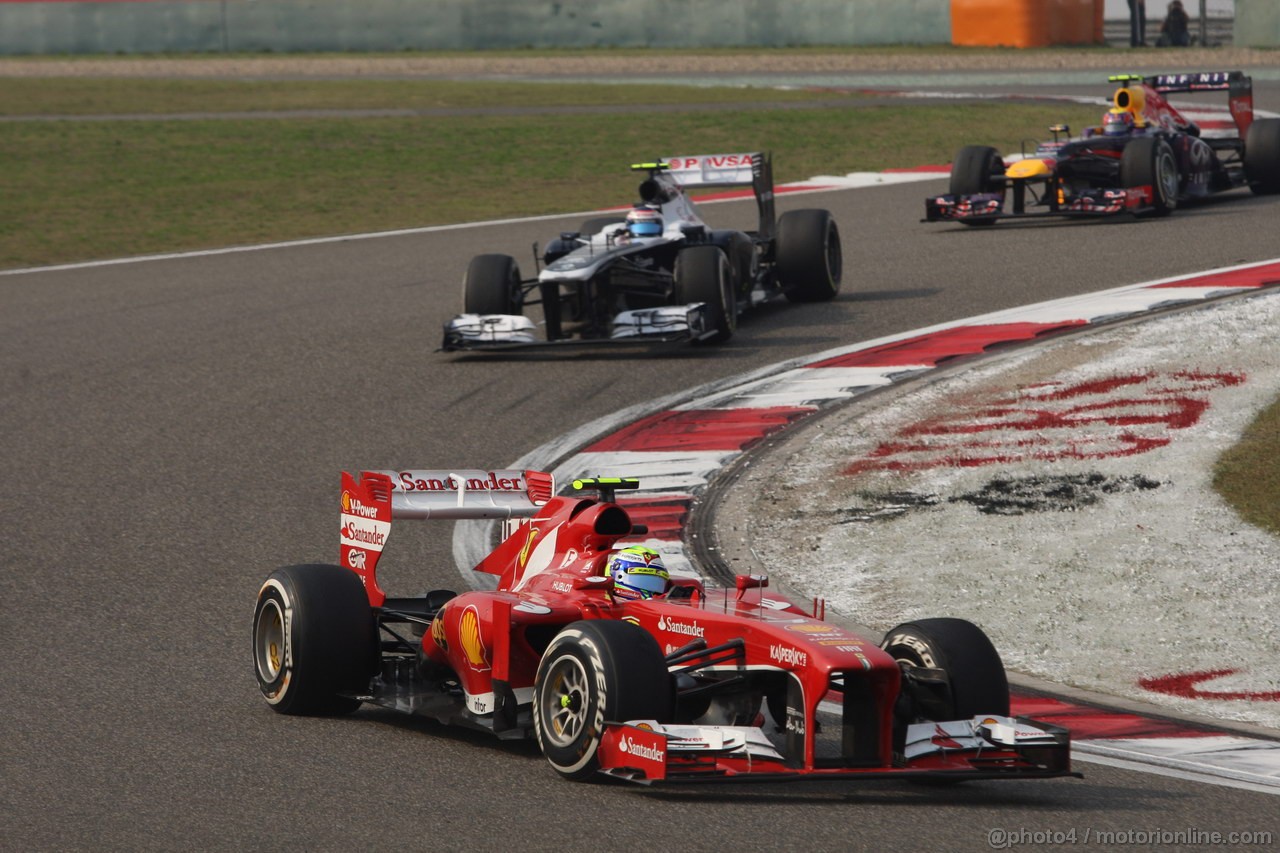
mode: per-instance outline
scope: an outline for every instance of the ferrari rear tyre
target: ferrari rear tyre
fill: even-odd
[[[272,572],[259,591],[253,622],[253,653],[256,677],[263,696],[275,712],[294,715],[343,714],[356,710],[362,703],[349,694],[366,693],[377,666],[377,637],[374,619],[363,584],[354,572],[336,565],[312,564],[284,567]]]
[[[596,217],[585,221],[579,229],[579,235],[586,237],[594,236],[610,225],[620,224],[626,221],[624,217],[612,216]]]
[[[994,193],[1003,193],[1004,189],[1002,179],[1005,173],[1004,161],[997,149],[986,146],[965,146],[957,153],[953,162],[950,178],[949,192],[953,195],[970,195]],[[989,226],[995,224],[995,220],[961,220],[962,224],[973,226]]]
[[[464,313],[520,315],[522,311],[521,274],[515,260],[509,256],[498,254],[481,254],[472,259],[463,280]]]
[[[1180,178],[1176,161],[1172,148],[1164,140],[1153,137],[1138,137],[1125,146],[1121,159],[1119,173],[1121,186],[1126,189],[1150,186],[1152,190],[1152,209],[1142,216],[1167,216],[1177,207]]]
[[[645,719],[668,721],[674,708],[672,684],[661,649],[651,634],[625,621],[587,620],[572,623],[557,634],[543,654],[534,680],[533,721],[538,745],[556,771],[570,780],[594,779],[600,767],[598,750],[606,723]]]
[[[1272,118],[1254,119],[1247,134],[1244,155],[1244,165],[1246,177],[1253,192],[1260,195],[1280,193],[1280,119]]]
[[[810,302],[829,301],[837,295],[841,287],[843,271],[842,245],[837,225],[829,211],[820,209],[806,209],[786,212],[778,219],[775,253],[777,277],[788,300],[794,302]]]
[[[701,302],[707,305],[710,324],[715,333],[706,340],[711,343],[720,343],[731,338],[736,328],[737,314],[735,297],[733,293],[733,276],[727,256],[717,246],[694,246],[679,252],[674,267],[674,303],[679,304]]]
[[[998,653],[984,632],[970,621],[952,618],[919,619],[899,625],[887,633],[881,645],[893,658],[911,666],[942,670],[950,688],[945,690],[937,721],[965,719],[981,714],[1008,715],[1010,706],[1008,685],[1003,665]]]

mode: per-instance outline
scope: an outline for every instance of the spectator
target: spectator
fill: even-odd
[[[1128,0],[1131,27],[1130,42],[1131,47],[1146,46],[1145,35],[1146,24],[1145,9],[1145,0]]]
[[[1181,0],[1171,0],[1167,8],[1167,16],[1161,27],[1157,46],[1162,47],[1174,46],[1179,47],[1188,47],[1191,43],[1191,38],[1189,30],[1189,17],[1184,8]]]

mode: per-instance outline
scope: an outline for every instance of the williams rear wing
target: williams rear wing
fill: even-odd
[[[340,563],[360,575],[372,606],[381,606],[386,597],[376,582],[376,566],[388,539],[393,518],[462,520],[467,519],[507,519],[532,516],[555,495],[554,478],[550,473],[527,470],[415,470],[363,471],[358,478],[343,471],[340,519]]]
[[[764,238],[772,238],[774,233],[775,213],[771,154],[755,152],[749,153],[671,156],[662,160],[660,168],[667,173],[683,188],[750,186],[755,196],[759,213],[759,235]]]

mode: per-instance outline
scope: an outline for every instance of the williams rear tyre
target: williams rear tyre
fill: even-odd
[[[775,250],[776,274],[786,296],[791,302],[810,302],[829,301],[837,295],[841,286],[843,271],[842,245],[837,224],[829,212],[820,208],[785,212],[778,220]]]
[[[1140,216],[1167,216],[1177,207],[1180,178],[1176,161],[1172,148],[1164,140],[1153,137],[1138,137],[1125,146],[1121,159],[1119,173],[1121,187],[1128,189],[1150,186],[1152,190],[1151,209]]]
[[[914,715],[935,721],[966,719],[982,714],[1008,716],[1010,704],[1007,678],[999,654],[983,631],[971,622],[953,617],[917,620],[899,625],[887,633],[881,646],[909,672],[914,668],[942,671],[942,680],[936,678],[937,673],[924,673]]]
[[[585,221],[579,229],[579,234],[585,237],[593,236],[599,233],[605,228],[611,225],[626,223],[625,217],[610,216],[605,217],[596,217]]]
[[[259,591],[253,622],[253,653],[256,677],[263,696],[277,713],[296,715],[343,714],[356,710],[362,702],[347,695],[366,693],[377,667],[377,629],[364,587],[356,573],[336,565],[310,564],[285,567],[273,571]]]
[[[1003,159],[996,148],[985,146],[965,146],[955,155],[950,176],[949,193],[953,195],[968,195],[1000,193],[1003,201],[1005,167]],[[961,220],[962,224],[973,226],[987,226],[994,225],[996,220]]]
[[[1244,165],[1246,177],[1253,192],[1260,195],[1280,193],[1280,119],[1271,118],[1267,119],[1254,119],[1247,134],[1244,155]]]
[[[728,340],[735,333],[737,320],[736,301],[733,292],[733,275],[727,256],[717,246],[695,246],[682,250],[677,257],[673,271],[674,283],[673,301],[678,305],[699,302],[707,304],[710,327],[715,333],[705,341],[712,343],[720,343]]]
[[[515,260],[509,256],[498,254],[483,254],[472,258],[463,280],[463,293],[464,313],[518,315],[522,314],[522,298],[520,270]]]
[[[535,735],[541,750],[558,774],[576,781],[593,779],[600,767],[598,750],[606,723],[645,719],[670,721],[674,704],[672,683],[661,649],[651,634],[628,622],[607,620],[584,620],[570,624],[556,635],[542,656],[535,678],[533,717]]]

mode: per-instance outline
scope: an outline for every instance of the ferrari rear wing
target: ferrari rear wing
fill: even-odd
[[[358,478],[347,472],[342,473],[340,525],[340,563],[360,576],[372,606],[381,606],[386,597],[376,581],[376,565],[389,538],[393,518],[464,520],[469,519],[508,519],[533,515],[555,495],[554,478],[550,473],[528,470],[411,470],[363,471]]]

